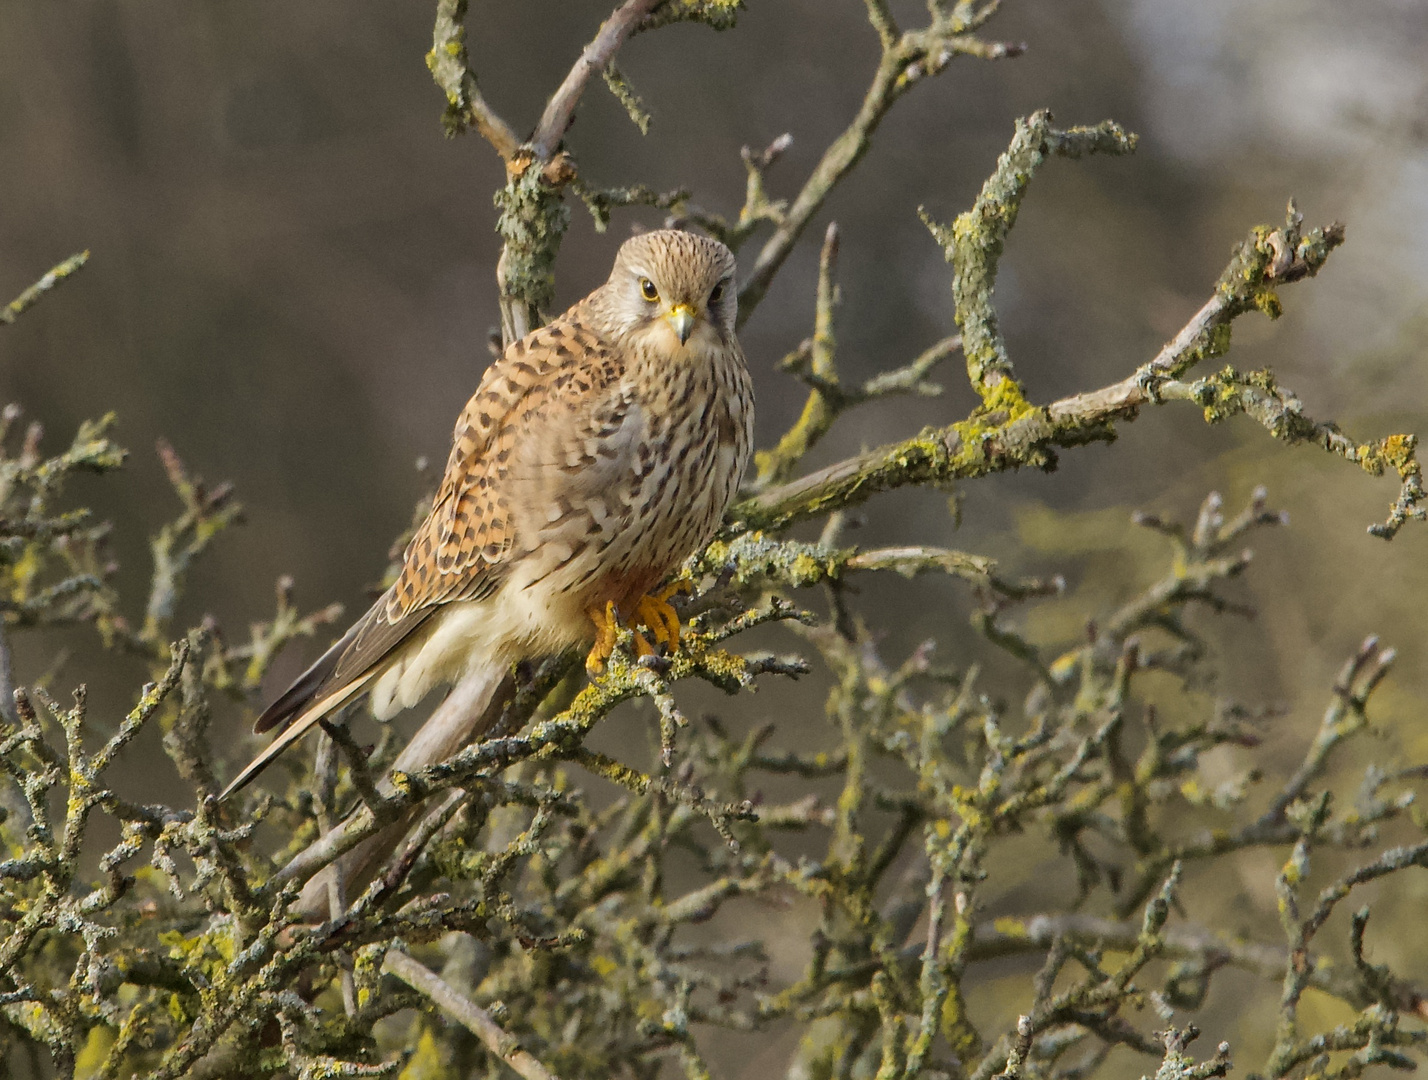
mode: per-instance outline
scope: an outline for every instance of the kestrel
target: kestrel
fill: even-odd
[[[712,539],[739,486],[751,449],[754,412],[751,382],[735,332],[734,255],[721,243],[692,233],[666,229],[635,236],[620,248],[608,281],[551,323],[510,346],[487,371],[456,423],[452,450],[433,507],[407,547],[400,576],[366,613],[258,718],[255,731],[285,730],[231,782],[223,795],[236,791],[321,719],[366,692],[378,720],[415,705],[439,684],[449,684],[480,670],[506,670],[514,661],[549,655],[595,638],[586,666],[598,673],[613,646],[616,621],[646,627],[656,642],[678,647],[679,620],[657,588],[684,559]],[[636,649],[651,648],[637,633]]]

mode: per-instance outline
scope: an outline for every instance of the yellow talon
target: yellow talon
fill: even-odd
[[[645,595],[637,602],[631,622],[643,625],[648,631],[649,639],[637,630],[633,634],[633,647],[637,658],[655,653],[654,645],[667,644],[670,652],[678,650],[681,636],[679,615],[668,602],[668,597],[691,590],[688,582],[680,581],[657,592]],[[586,658],[586,669],[594,676],[602,673],[617,640],[620,623],[618,611],[613,601],[602,606],[593,605],[585,611],[596,630],[595,642]]]
[[[615,644],[617,632],[617,616],[614,602],[607,602],[603,608],[597,605],[589,607],[586,612],[587,616],[595,626],[596,636],[594,644],[587,656],[586,663],[587,670],[594,676],[602,672]]]
[[[665,598],[668,593],[646,595],[640,600],[635,611],[639,619],[650,631],[656,643],[668,643],[671,652],[678,649],[680,637],[680,622],[677,614]]]

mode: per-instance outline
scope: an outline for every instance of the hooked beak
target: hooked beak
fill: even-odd
[[[666,316],[683,346],[686,343],[692,331],[697,317],[690,305],[681,303],[672,306]]]

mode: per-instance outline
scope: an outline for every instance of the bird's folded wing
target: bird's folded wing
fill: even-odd
[[[584,437],[593,419],[610,405],[610,396],[625,367],[613,350],[581,321],[580,305],[561,318],[511,346],[488,371],[458,420],[445,473],[432,510],[407,547],[402,572],[388,595],[386,617],[391,623],[427,605],[483,598],[493,591],[525,537],[517,537],[518,497],[512,471],[535,459],[554,467],[572,459],[585,471]],[[533,439],[550,444],[533,447]]]

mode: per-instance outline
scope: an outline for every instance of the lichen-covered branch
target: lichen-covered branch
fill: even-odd
[[[1256,228],[1239,248],[1216,287],[1216,295],[1157,356],[1120,382],[1041,406],[1030,404],[1012,378],[999,379],[982,405],[966,419],[863,454],[754,495],[736,506],[730,516],[747,528],[781,529],[800,520],[860,503],[875,493],[909,485],[944,485],[1024,466],[1053,468],[1057,450],[1114,438],[1116,422],[1133,420],[1141,408],[1162,403],[1179,394],[1174,381],[1202,360],[1223,355],[1230,345],[1230,322],[1251,309],[1279,313],[1276,286],[1314,275],[1344,236],[1340,226],[1303,232],[1298,214],[1293,211],[1280,229]],[[1416,475],[1412,436],[1396,436],[1363,450],[1361,458]],[[1229,390],[1228,399],[1247,400],[1239,391]],[[975,248],[990,252],[990,241]]]
[[[469,67],[465,25],[468,0],[438,0],[432,50],[426,56],[427,65],[436,83],[446,95],[447,103],[442,119],[447,134],[452,137],[473,125],[505,162],[511,161],[520,145],[520,139],[506,122],[486,102]]]
[[[1076,159],[1091,153],[1129,154],[1134,150],[1137,139],[1111,120],[1091,128],[1053,129],[1049,111],[1041,111],[1019,122],[1009,149],[999,158],[994,173],[984,185],[972,208],[960,215],[949,228],[937,224],[920,212],[954,270],[952,294],[970,381],[988,409],[1011,406],[1024,395],[1015,380],[992,300],[1000,256],[1032,177],[1049,154]]]
[[[1190,400],[1202,407],[1207,422],[1216,423],[1242,413],[1258,422],[1274,437],[1291,444],[1310,443],[1359,466],[1375,477],[1391,469],[1399,478],[1402,486],[1385,522],[1368,526],[1369,534],[1391,540],[1408,520],[1425,520],[1428,510],[1423,505],[1422,465],[1417,458],[1417,435],[1407,433],[1390,435],[1372,442],[1356,443],[1332,423],[1316,421],[1304,414],[1301,402],[1292,392],[1280,386],[1273,372],[1265,370],[1242,373],[1228,366],[1213,374],[1190,382],[1171,379],[1156,384],[1155,391],[1161,400]]]

